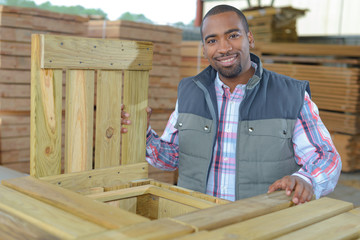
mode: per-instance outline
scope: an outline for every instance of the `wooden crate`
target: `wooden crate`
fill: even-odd
[[[6,239],[143,239],[276,239],[356,239],[360,237],[360,208],[354,208],[352,203],[346,202],[325,197],[305,204],[294,206],[283,191],[258,196],[229,203],[206,195],[149,180],[124,182],[119,190],[102,191],[100,177],[105,181],[110,179],[103,176],[96,169],[89,172],[76,174],[69,178],[59,176],[45,177],[40,180],[30,177],[17,178],[3,181],[0,187],[0,219],[2,223],[0,227],[0,237]],[[136,194],[137,207],[130,207],[130,212],[120,208],[120,204],[104,204],[109,200],[125,197],[133,198]],[[78,186],[75,182],[81,179],[81,187],[87,185],[89,191],[84,191],[80,194],[68,189]],[[118,171],[123,171],[129,177],[130,172],[119,168]],[[198,210],[190,209],[195,206],[203,209]],[[110,173],[109,178],[114,179]],[[117,188],[113,183],[112,188]],[[128,201],[127,206],[131,206]]]

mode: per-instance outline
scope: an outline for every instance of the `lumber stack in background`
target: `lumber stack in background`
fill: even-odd
[[[342,158],[344,172],[360,170],[360,56],[360,46],[331,45],[313,44],[281,43],[263,43],[251,51],[261,57],[265,68],[301,80],[308,80],[310,83],[312,98],[317,105],[320,111],[320,116],[326,126],[331,133],[333,141]],[[201,55],[201,43],[197,41],[183,42],[182,47],[182,59],[181,76],[184,77],[195,75],[208,65],[205,58]]]
[[[18,171],[29,173],[30,143],[29,144],[30,134],[30,67],[31,45],[31,34],[36,33],[46,33],[79,36],[86,36],[87,32],[87,18],[72,15],[56,13],[37,9],[6,6],[0,5],[0,164]]]
[[[263,8],[256,8],[244,9],[243,12],[247,19],[250,29],[254,36],[257,42],[298,42],[298,37],[296,27],[296,19],[304,15],[305,15],[306,10],[297,9],[290,7],[275,8],[273,7],[265,7]]]
[[[98,20],[90,20],[88,23],[88,36],[98,38],[117,39],[143,41],[149,41],[153,42],[153,65],[150,73],[148,97],[149,105],[152,109],[151,124],[152,128],[161,136],[168,120],[175,107],[177,96],[177,88],[178,84],[181,79],[180,74],[180,70],[181,58],[180,54],[182,38],[182,30],[169,26],[157,25],[121,20],[114,21]],[[149,177],[161,181],[171,183],[175,183],[176,176],[176,172],[171,172],[161,171],[150,166],[149,169]]]

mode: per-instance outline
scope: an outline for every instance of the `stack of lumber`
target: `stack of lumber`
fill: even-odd
[[[180,80],[180,66],[181,62],[180,49],[182,38],[182,30],[169,26],[156,25],[143,23],[120,20],[116,21],[91,20],[88,24],[88,36],[97,38],[116,39],[143,41],[148,41],[153,42],[153,65],[150,74],[149,89],[148,93],[149,99],[149,105],[152,109],[151,124],[152,128],[161,136],[168,120],[175,107],[177,96],[177,86]],[[176,177],[174,172],[166,172],[150,167],[150,177],[159,180],[171,183],[175,182]]]
[[[306,10],[295,9],[290,7],[276,8],[270,7],[265,8],[255,9],[246,9],[242,11],[246,17],[251,31],[254,35],[257,42],[297,42],[298,38],[296,28],[296,19],[301,16],[304,15]]]
[[[333,140],[341,156],[343,164],[343,171],[347,172],[350,171],[360,170],[360,69],[360,46],[329,45],[313,44],[279,43],[263,43],[251,51],[261,57],[265,68],[301,80],[309,80],[312,94],[312,98],[317,105],[320,111],[320,115],[327,128],[332,134]],[[183,42],[182,47],[182,59],[181,76],[184,77],[195,75],[208,65],[200,50],[201,42]]]
[[[36,33],[49,33],[56,34],[85,36],[87,33],[87,27],[86,23],[89,19],[73,15],[62,14],[36,9],[7,6],[0,6],[0,164],[10,168],[24,172],[29,172],[30,130],[30,74],[31,34]]]
[[[135,181],[128,184],[133,187],[96,193],[85,196],[78,194],[71,190],[56,185],[65,178],[54,176],[50,176],[59,179],[53,185],[46,179],[39,180],[31,177],[27,177],[4,180],[0,186],[0,235],[2,239],[143,239],[282,239],[358,239],[360,235],[360,208],[354,208],[352,203],[326,197],[303,204],[294,206],[284,191],[279,191],[229,203],[217,204],[216,199],[202,199],[201,194],[185,189],[165,188],[152,182],[147,185],[138,185]],[[110,203],[124,197],[135,198],[136,203],[133,210],[126,210]],[[82,183],[89,182],[85,174]],[[95,173],[90,176],[99,176]],[[182,208],[181,203],[187,207]]]
[[[360,154],[359,150],[360,140],[360,52],[360,46],[329,45],[313,44],[300,44],[286,43],[278,44],[259,44],[258,49],[261,53],[265,68],[301,80],[309,80],[313,99],[320,111],[320,116],[328,129],[332,134],[333,140],[341,156],[343,164],[343,171],[347,172],[350,171],[360,170]]]

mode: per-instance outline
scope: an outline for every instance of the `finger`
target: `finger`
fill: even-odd
[[[127,133],[129,131],[125,128],[121,128],[121,133]]]
[[[131,123],[131,121],[127,119],[122,119],[121,122],[122,125],[130,125]]]
[[[281,181],[282,180],[278,180],[276,181],[271,185],[270,185],[268,189],[268,193],[274,192],[275,191],[279,189],[281,189],[282,184]]]
[[[121,112],[121,117],[124,118],[129,118],[130,114],[124,111]]]
[[[121,104],[121,110],[124,110],[125,106],[124,104]]]
[[[303,199],[304,186],[303,183],[299,182],[296,185],[294,192],[294,194],[292,200],[295,204],[303,203],[304,202]]]
[[[286,185],[287,183],[286,187],[283,188],[286,190],[286,195],[290,196],[294,189],[295,189],[296,183],[295,179],[292,177],[288,177],[287,180]]]

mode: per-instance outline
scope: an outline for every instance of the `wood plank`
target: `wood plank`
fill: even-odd
[[[171,239],[191,233],[195,231],[195,229],[188,225],[183,224],[167,218],[156,220],[150,222],[133,225],[122,229],[117,231],[129,237],[139,237],[139,238],[143,237],[146,239]]]
[[[98,201],[106,202],[124,199],[128,198],[132,198],[149,193],[148,191],[151,186],[149,185],[144,185],[142,186],[132,187],[116,190],[109,191],[96,193],[85,195],[88,197],[92,199],[94,199]]]
[[[64,167],[65,173],[88,170],[92,169],[93,151],[93,133],[94,125],[93,121],[94,117],[94,96],[95,72],[91,70],[67,70],[66,85],[65,130],[65,165]]]
[[[195,234],[191,237],[185,239],[208,239],[209,235],[213,239],[219,239],[226,238],[226,236],[231,236],[238,239],[271,239],[316,223],[350,210],[353,208],[353,204],[348,202],[324,197],[320,199],[272,213],[261,216],[245,221],[233,224],[229,226],[211,231],[205,234],[201,233],[200,235]]]
[[[31,68],[29,68],[25,70],[7,69],[1,69],[0,74],[0,82],[3,83],[19,83],[30,84],[31,75],[29,69]]]
[[[270,43],[268,44],[258,44],[257,46],[263,54],[267,53],[268,54],[281,54],[304,55],[311,55],[338,56],[356,57],[360,57],[360,46],[343,45],[333,44],[310,44],[302,43],[304,44],[296,43]]]
[[[11,12],[0,12],[0,25],[8,27],[30,29],[35,29],[45,31],[59,31],[58,29],[65,33],[69,33],[82,36],[86,35],[87,30],[86,25],[81,22],[76,22],[72,20],[63,19],[61,20],[55,18],[51,18],[33,15],[24,14]]]
[[[62,70],[44,70],[40,69],[40,63],[41,59],[40,52],[40,48],[41,48],[39,35],[32,35],[32,56],[31,89],[31,121],[30,144],[30,171],[31,175],[36,177],[60,174],[61,170],[61,141],[62,101]]]
[[[278,191],[271,194],[265,194],[250,198],[241,200],[234,202],[205,209],[174,218],[176,220],[190,225],[195,227],[199,230],[210,230],[220,228],[229,225],[273,212],[288,208],[292,206],[291,197],[286,196],[285,191]]]
[[[44,45],[41,66],[44,68],[51,68],[100,69],[106,69],[111,70],[120,69],[143,70],[150,70],[152,63],[152,43],[148,42],[143,42],[125,41],[105,39],[81,38],[65,36],[47,35],[41,35],[41,38]]]
[[[141,162],[145,161],[146,138],[147,122],[147,114],[145,109],[148,105],[148,84],[149,72],[145,71],[125,71],[124,74],[124,93],[124,100],[125,110],[130,114],[132,123],[131,125],[127,126],[128,133],[122,135],[122,147],[121,164],[129,164]]]
[[[64,239],[53,235],[45,231],[41,228],[22,219],[6,211],[0,209],[0,239],[13,240],[21,240],[36,239],[41,240],[39,239],[57,240]]]
[[[108,168],[98,169],[76,173],[63,174],[54,176],[50,176],[41,178],[41,180],[49,183],[57,185],[69,190],[74,191],[84,191],[85,189],[89,189],[97,187],[108,187],[122,185],[136,179],[140,179],[147,178],[148,166],[147,162],[140,163],[120,166]]]
[[[319,239],[355,239],[360,237],[360,207],[352,210],[312,225],[293,232],[282,236],[275,239],[279,240],[283,240],[290,239],[294,240],[299,239],[299,240],[312,239],[316,238]]]
[[[96,118],[95,162],[95,168],[101,168],[121,165],[120,164],[121,117],[122,89],[122,71],[98,71],[97,83]]]
[[[0,211],[4,211],[13,217],[18,219],[18,223],[26,229],[32,231],[25,225],[30,224],[37,229],[41,229],[44,235],[46,233],[50,237],[62,239],[65,238],[74,238],[103,231],[106,229],[104,228],[75,216],[69,213],[25,195],[14,190],[0,185]],[[18,226],[17,231],[21,230]]]
[[[110,229],[114,229],[146,221],[148,221],[148,219],[133,214],[121,209],[112,207],[100,202],[95,201],[63,188],[61,188],[29,176],[29,177],[18,178],[6,180],[3,180],[2,184],[6,186],[28,195],[36,199],[61,209],[98,225]]]

